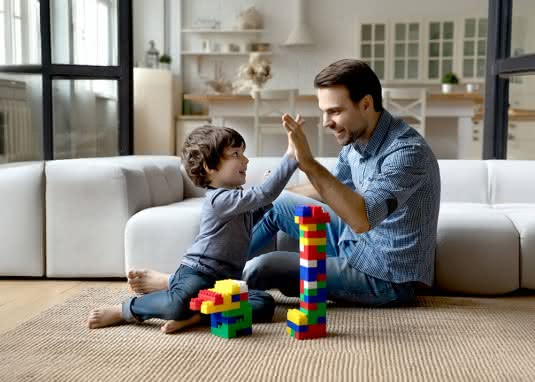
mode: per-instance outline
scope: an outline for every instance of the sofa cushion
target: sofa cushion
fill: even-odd
[[[178,157],[168,156],[124,156],[113,158],[103,158],[122,167],[124,169],[136,169],[142,171],[144,174],[150,197],[150,206],[155,206],[166,205],[184,199],[184,185],[180,168],[181,161]]]
[[[156,205],[176,202],[182,199],[183,193],[182,177],[179,170],[180,162],[177,157],[142,156],[124,157],[79,159],[50,161],[46,163],[46,202],[47,212],[46,216],[47,276],[52,277],[117,277],[125,275],[124,239],[125,229],[128,219],[137,212]]]
[[[149,208],[139,212],[129,219],[125,232],[125,259],[126,271],[135,268],[149,268],[164,272],[174,272],[181,260],[185,252],[193,242],[199,232],[201,207],[204,197],[199,198],[190,198],[180,202],[164,206]]]
[[[506,215],[495,209],[468,204],[456,204],[443,203],[439,213],[435,273],[435,281],[438,288],[448,291],[456,292],[482,294],[499,294],[511,292],[517,289],[520,284],[519,269],[519,237],[518,232]]]
[[[492,160],[487,161],[489,168],[489,179],[490,203],[494,205],[499,204],[512,204],[516,203],[531,204],[535,204],[535,161],[505,160]]]
[[[0,165],[0,228],[0,276],[44,276],[44,237],[43,233],[44,215],[44,162],[19,162]]]
[[[534,205],[514,208],[509,207],[501,209],[497,209],[506,215],[512,222],[519,234],[520,244],[520,288],[526,288],[535,289],[535,203]]]
[[[471,203],[488,204],[489,200],[487,189],[488,189],[488,183],[487,166],[484,161],[474,160],[439,160],[439,164],[441,180],[441,202],[452,202]]]

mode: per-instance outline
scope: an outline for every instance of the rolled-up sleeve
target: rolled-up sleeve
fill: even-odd
[[[404,205],[413,193],[425,182],[427,177],[425,152],[425,148],[419,145],[401,147],[393,151],[386,156],[380,166],[380,171],[368,180],[368,186],[362,195],[365,201],[365,206],[369,224],[371,229],[377,226],[397,209]]]

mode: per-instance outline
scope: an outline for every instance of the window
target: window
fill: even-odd
[[[444,74],[453,71],[454,45],[454,22],[452,21],[429,22],[428,45],[428,68],[427,79],[441,79]]]
[[[412,79],[419,79],[419,67],[420,24],[415,22],[411,23],[394,23],[394,45],[393,49],[394,63],[393,79],[397,80]]]
[[[39,40],[39,33],[35,30],[39,28],[39,0],[0,0],[0,65],[25,64],[30,64],[39,63],[40,59]]]
[[[361,59],[367,63],[375,72],[380,80],[385,79],[386,39],[386,24],[382,23],[361,24],[361,38],[360,53]]]
[[[464,20],[463,48],[462,77],[465,79],[482,78],[485,76],[487,31],[487,18],[469,18]]]

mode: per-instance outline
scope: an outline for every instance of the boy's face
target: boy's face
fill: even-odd
[[[217,188],[230,188],[228,189],[236,188],[243,185],[246,180],[246,175],[247,165],[249,161],[247,157],[244,154],[244,147],[227,147],[224,152],[217,169],[209,169],[208,173],[210,181],[210,186]]]

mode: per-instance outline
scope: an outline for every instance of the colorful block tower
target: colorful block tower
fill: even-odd
[[[298,339],[311,339],[313,338],[326,337],[326,223],[330,222],[330,216],[320,206],[300,206],[295,208],[295,223],[299,224],[300,232],[300,309],[289,309],[287,316],[287,333]]]
[[[227,279],[216,281],[215,288],[199,291],[197,298],[190,299],[190,309],[200,311],[204,314],[210,314],[211,322],[211,333],[223,338],[233,338],[252,334],[252,308],[248,300],[248,289],[247,285],[244,281]]]

